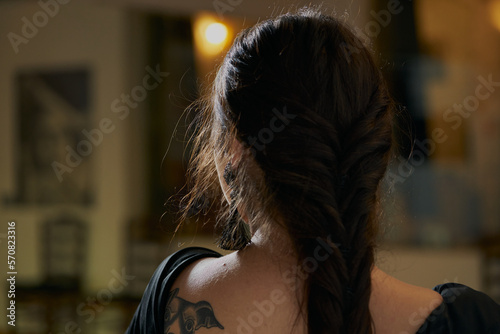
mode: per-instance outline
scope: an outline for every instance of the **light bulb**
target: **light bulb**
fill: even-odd
[[[205,37],[208,42],[216,45],[221,44],[225,42],[228,35],[228,30],[227,28],[224,24],[220,23],[212,23],[206,28],[205,33]]]

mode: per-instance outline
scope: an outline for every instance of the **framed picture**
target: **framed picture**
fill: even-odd
[[[16,163],[16,193],[10,200],[17,204],[73,204],[86,205],[92,202],[92,197],[90,166],[91,154],[84,154],[89,152],[88,140],[90,125],[90,74],[87,68],[55,70],[46,69],[40,70],[22,70],[17,73],[15,82],[18,95],[17,103],[18,143],[19,150]]]

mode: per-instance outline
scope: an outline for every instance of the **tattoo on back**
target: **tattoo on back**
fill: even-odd
[[[200,301],[196,303],[192,303],[183,299],[178,296],[179,289],[175,288],[169,295],[164,318],[164,324],[165,334],[177,334],[172,332],[171,331],[171,327],[177,322],[180,331],[178,334],[192,334],[202,327],[208,328],[217,327],[224,330],[224,327],[216,320],[212,306],[206,301]]]

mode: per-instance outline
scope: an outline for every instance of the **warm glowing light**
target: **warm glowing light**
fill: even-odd
[[[492,0],[489,5],[491,20],[496,29],[500,31],[500,0]]]
[[[225,42],[228,35],[228,30],[226,26],[224,24],[215,22],[217,23],[212,23],[206,28],[205,33],[205,37],[208,42],[212,44],[220,44]]]
[[[204,56],[215,57],[225,50],[228,46],[233,33],[230,25],[220,22],[216,16],[210,13],[201,13],[196,16],[193,23],[195,43],[198,51]]]

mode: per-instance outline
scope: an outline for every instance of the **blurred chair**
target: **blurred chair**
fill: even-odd
[[[483,273],[482,273],[484,289],[486,293],[498,303],[500,303],[500,235],[493,235],[488,237],[484,238],[480,241],[480,245],[482,249],[484,257]]]
[[[69,322],[79,323],[77,305],[86,299],[81,295],[82,287],[82,279],[85,275],[87,247],[87,223],[72,213],[62,213],[44,221],[41,225],[40,242],[40,262],[42,266],[43,279],[40,284],[28,286],[18,285],[18,319],[15,333],[63,333],[67,331],[66,327]]]

